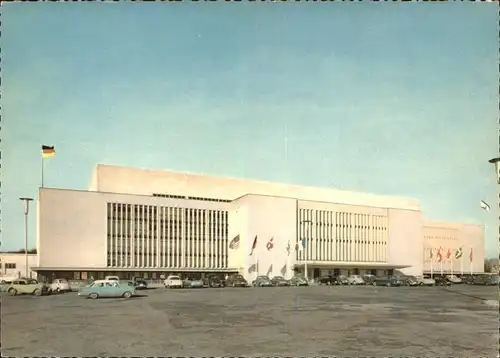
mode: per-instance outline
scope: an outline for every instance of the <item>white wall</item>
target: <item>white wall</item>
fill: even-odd
[[[439,272],[441,269],[441,263],[437,262],[437,251],[441,246],[445,254],[450,248],[452,251],[452,260],[443,259],[443,271],[446,272],[452,269],[456,272],[462,270],[467,273],[471,271],[479,273],[484,271],[485,242],[485,235],[484,226],[471,224],[433,221],[426,221],[423,228],[424,244],[424,267],[425,271],[431,271],[431,262],[429,252],[430,249],[434,250],[434,259],[432,265],[433,272]],[[461,259],[455,259],[454,254],[461,247],[463,250],[463,255]],[[472,262],[472,266],[469,260],[470,250],[473,249]]]
[[[297,198],[302,200],[321,201],[335,203],[390,208],[400,208],[414,210],[420,210],[420,203],[417,199],[384,196],[326,188],[302,187],[302,186],[243,179],[214,177],[195,174],[114,166],[101,164],[96,167],[97,179],[93,179],[92,190],[96,189],[101,192],[124,193],[143,195],[151,195],[155,193],[201,197],[206,197],[233,200],[247,194],[254,194]]]
[[[107,202],[148,205],[176,206],[186,208],[196,208],[216,210],[228,210],[232,207],[231,203],[187,200],[122,194],[114,194],[86,191],[81,191],[40,188],[37,236],[38,266],[45,268],[103,268],[107,266],[107,254],[106,250],[107,236]]]
[[[417,211],[399,210],[390,210],[388,212],[389,233],[388,248],[388,263],[392,265],[411,265],[410,268],[401,269],[402,272],[409,275],[421,275],[423,268],[423,237],[422,226],[423,224],[421,212]]]
[[[24,253],[0,253],[0,263],[1,261],[0,277],[5,278],[17,278],[26,276],[26,257]],[[32,271],[32,268],[37,266],[37,254],[28,254],[28,277],[32,278],[36,278],[36,272]],[[6,269],[6,264],[15,264],[15,268],[11,269]]]
[[[236,201],[235,204],[239,206],[247,218],[246,222],[241,220],[241,231],[245,239],[241,246],[238,255],[240,266],[244,267],[242,274],[250,282],[259,275],[282,276],[289,278],[293,276],[292,264],[294,266],[294,249],[296,238],[296,199],[249,195]],[[251,257],[250,254],[255,235],[258,237],[256,249]],[[265,247],[273,236],[273,247],[270,251]],[[289,240],[293,248],[289,257],[286,248]]]

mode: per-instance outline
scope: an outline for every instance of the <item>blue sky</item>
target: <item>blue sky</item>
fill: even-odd
[[[492,166],[487,161],[498,154],[498,13],[493,4],[457,3],[435,4],[329,3],[180,3],[171,4],[103,3],[4,4],[2,20],[2,160],[2,231],[5,250],[24,247],[23,209],[18,196],[36,196],[40,180],[40,144],[55,145],[58,155],[45,161],[45,186],[86,189],[94,166],[98,163],[174,170],[327,187],[419,198],[426,219],[464,221],[486,225],[488,255],[497,254],[498,230],[497,187]],[[35,246],[36,222],[34,209],[30,218],[30,244]],[[482,198],[491,204],[492,212],[483,212],[478,205]]]

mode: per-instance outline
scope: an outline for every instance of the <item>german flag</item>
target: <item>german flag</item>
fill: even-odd
[[[52,146],[42,145],[42,157],[45,158],[55,156],[56,152],[55,151],[54,146]]]

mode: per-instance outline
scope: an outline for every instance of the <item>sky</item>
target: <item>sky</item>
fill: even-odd
[[[425,219],[485,224],[487,256],[495,256],[498,251],[498,190],[494,170],[488,160],[498,155],[498,10],[491,4],[467,2],[430,4],[354,3],[202,3],[185,2],[179,3],[3,3],[1,44],[2,52],[2,232],[3,250],[24,248],[23,196],[37,197],[41,179],[41,144],[54,145],[57,155],[44,161],[44,182],[49,187],[88,189],[92,169],[98,163],[189,172],[341,189],[420,199]],[[29,244],[36,247],[36,209],[29,213]],[[487,213],[478,206],[483,199],[493,208]]]

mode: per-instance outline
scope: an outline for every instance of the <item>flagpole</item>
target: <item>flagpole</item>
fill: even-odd
[[[473,273],[473,267],[472,263],[473,259],[472,253],[473,255],[473,249],[471,245],[469,257],[470,265],[470,274],[472,277]]]
[[[463,252],[462,250],[461,263],[461,274],[463,277],[464,272],[463,261]]]
[[[44,159],[42,155],[41,160],[41,186],[43,189],[44,185]]]
[[[433,260],[434,262],[433,257],[433,250],[431,247],[430,256],[430,267],[431,279],[433,276]]]

